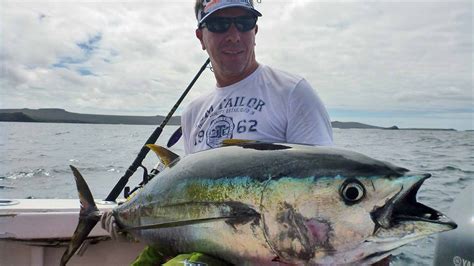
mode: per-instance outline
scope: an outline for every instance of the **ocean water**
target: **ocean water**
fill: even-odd
[[[10,123],[0,122],[0,198],[77,198],[74,181],[68,165],[73,165],[79,168],[86,179],[96,199],[105,198],[134,159],[144,142],[156,127],[152,126],[120,125],[62,124],[28,123]],[[417,172],[431,173],[432,177],[425,182],[418,194],[418,201],[446,213],[454,199],[474,178],[474,132],[450,131],[405,131],[354,129],[334,129],[335,146],[359,152],[378,159],[390,162]],[[432,265],[437,237],[432,236],[399,248],[390,265],[404,265],[408,264]],[[164,145],[177,126],[167,126],[157,143]],[[150,169],[158,160],[151,152],[144,161],[144,165]],[[132,186],[138,184],[142,177],[142,171],[138,170],[128,184]],[[173,148],[176,153],[183,154],[182,144],[180,140]]]

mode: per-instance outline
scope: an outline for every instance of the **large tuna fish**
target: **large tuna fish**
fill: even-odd
[[[372,263],[386,256],[397,247],[432,234],[453,229],[457,225],[441,213],[416,201],[416,193],[429,174],[411,174],[405,169],[353,152],[333,148],[286,144],[274,144],[238,142],[231,146],[206,151],[180,158],[162,147],[152,145],[148,146],[160,155],[169,167],[152,180],[130,200],[114,209],[113,214],[122,229],[168,255],[198,251],[209,254],[235,264],[270,264],[274,261],[296,264],[325,264]],[[62,260],[65,264],[98,220],[100,216],[85,182],[77,170],[73,168],[81,200],[81,219],[72,241]]]

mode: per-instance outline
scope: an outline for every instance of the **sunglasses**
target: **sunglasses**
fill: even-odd
[[[208,18],[203,22],[201,23],[200,28],[206,27],[210,32],[217,33],[224,33],[230,28],[233,23],[239,32],[246,32],[252,30],[255,26],[257,21],[257,17],[251,16],[240,16],[238,17],[212,17]]]

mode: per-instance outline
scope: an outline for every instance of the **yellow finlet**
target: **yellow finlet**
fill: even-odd
[[[160,159],[163,164],[167,167],[176,160],[179,159],[179,155],[178,155],[167,149],[161,146],[153,144],[146,144],[146,146],[152,150],[154,152],[155,152]]]

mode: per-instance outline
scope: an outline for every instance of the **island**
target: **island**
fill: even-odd
[[[69,112],[63,109],[55,108],[51,108],[31,109],[26,108],[22,109],[0,109],[0,121],[5,122],[32,122],[55,123],[76,123],[99,124],[119,124],[142,125],[158,125],[163,121],[165,117],[160,115],[154,116],[134,116],[112,115],[90,114],[85,114]],[[180,125],[180,117],[175,116],[170,119],[167,125]]]
[[[71,112],[58,108],[46,108],[34,109],[25,108],[21,109],[0,109],[0,122],[31,122],[54,123],[75,123],[98,124],[116,124],[139,125],[157,125],[161,124],[165,117],[160,115],[152,116],[135,116],[113,115],[89,114],[84,114]],[[442,130],[455,131],[455,129],[412,128],[400,128],[396,125],[389,127],[382,127],[355,122],[349,122],[333,121],[331,123],[333,128],[342,129],[372,129],[395,130]],[[168,125],[180,125],[181,116],[174,116],[168,121]]]

